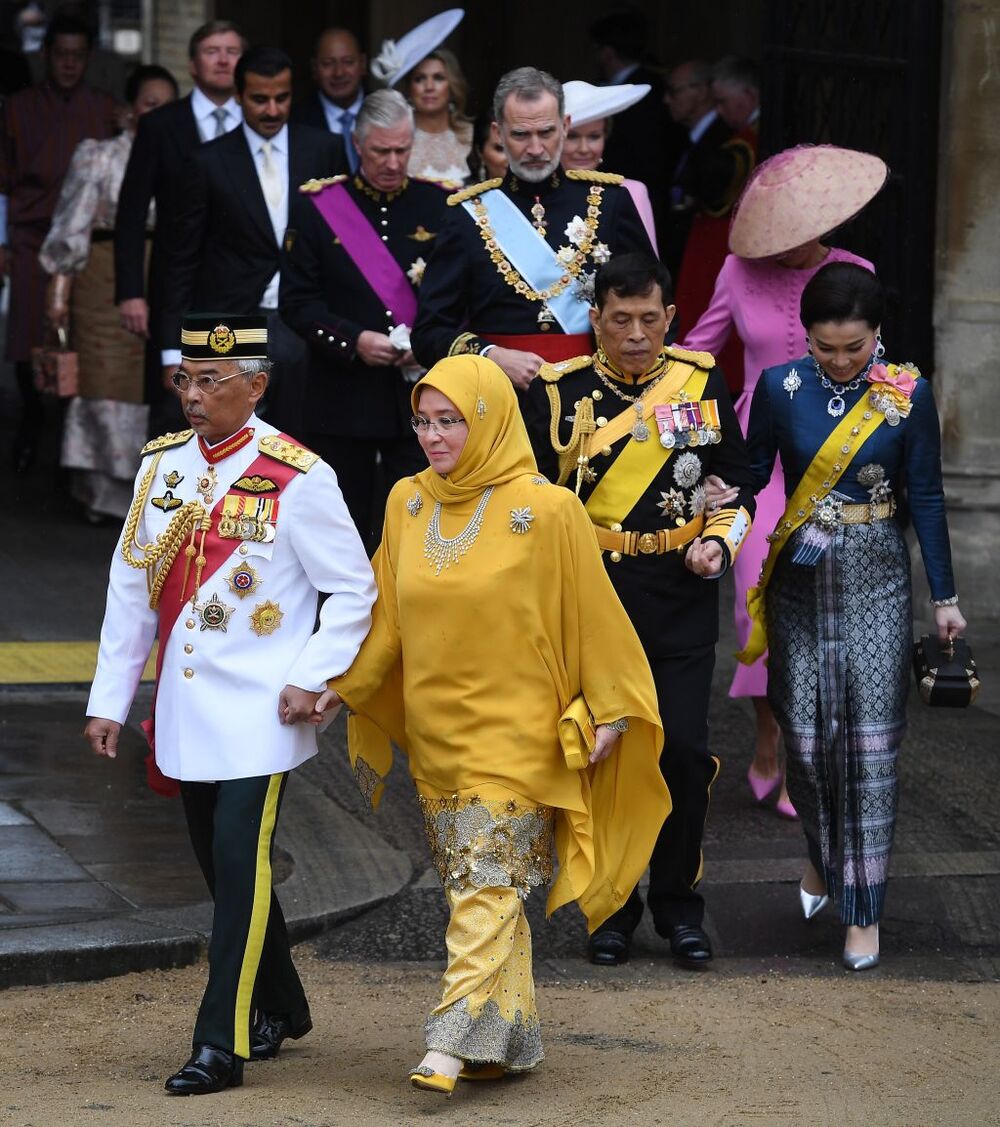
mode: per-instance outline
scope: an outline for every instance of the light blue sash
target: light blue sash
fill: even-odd
[[[505,255],[527,284],[535,291],[543,291],[566,274],[566,269],[558,260],[554,251],[505,193],[493,188],[478,197],[485,208],[497,242]],[[545,303],[565,333],[570,334],[590,332],[589,304],[575,295],[575,282],[571,282],[558,297],[552,298]],[[466,200],[462,205],[475,220],[476,216],[474,201]]]

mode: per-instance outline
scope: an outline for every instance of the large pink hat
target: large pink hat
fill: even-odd
[[[817,239],[854,217],[881,189],[889,173],[884,161],[872,154],[826,145],[804,145],[783,151],[763,162],[756,168],[735,208],[729,235],[729,251],[743,258],[756,259],[777,255]]]

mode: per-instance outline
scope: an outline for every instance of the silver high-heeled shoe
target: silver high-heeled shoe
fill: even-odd
[[[799,891],[801,908],[805,919],[808,920],[814,917],[829,901],[829,895],[825,893],[818,895],[811,894],[805,891],[800,883]]]
[[[853,954],[845,950],[843,953],[842,960],[844,967],[849,970],[858,972],[873,968],[879,965],[880,959],[879,953],[867,954]]]

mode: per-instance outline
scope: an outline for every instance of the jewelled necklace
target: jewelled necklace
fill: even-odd
[[[436,502],[425,536],[424,547],[424,555],[435,568],[436,575],[452,564],[456,564],[470,549],[475,542],[481,530],[485,509],[495,487],[489,485],[484,491],[477,506],[465,528],[455,537],[445,538],[441,535],[440,520],[442,505],[440,501]]]
[[[828,414],[835,418],[839,418],[845,413],[846,405],[843,395],[843,391],[853,391],[860,387],[867,377],[875,360],[874,355],[861,372],[847,384],[834,384],[814,356],[813,363],[817,375],[824,390],[834,392],[826,405]]]
[[[645,442],[650,436],[650,430],[644,420],[644,396],[662,380],[666,373],[666,369],[659,375],[644,385],[640,394],[636,396],[630,395],[620,390],[614,382],[603,374],[596,364],[594,370],[600,380],[617,396],[624,401],[630,403],[637,416],[636,420],[631,429],[632,436],[639,442]]]

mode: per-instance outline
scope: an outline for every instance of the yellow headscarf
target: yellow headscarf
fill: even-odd
[[[432,497],[443,504],[454,503],[479,496],[487,486],[501,484],[521,475],[539,473],[512,384],[505,373],[490,359],[477,356],[457,356],[443,359],[433,366],[414,387],[411,398],[414,413],[418,413],[421,390],[425,387],[435,388],[452,402],[467,422],[468,438],[454,469],[446,478],[430,467],[418,474],[418,480]]]

